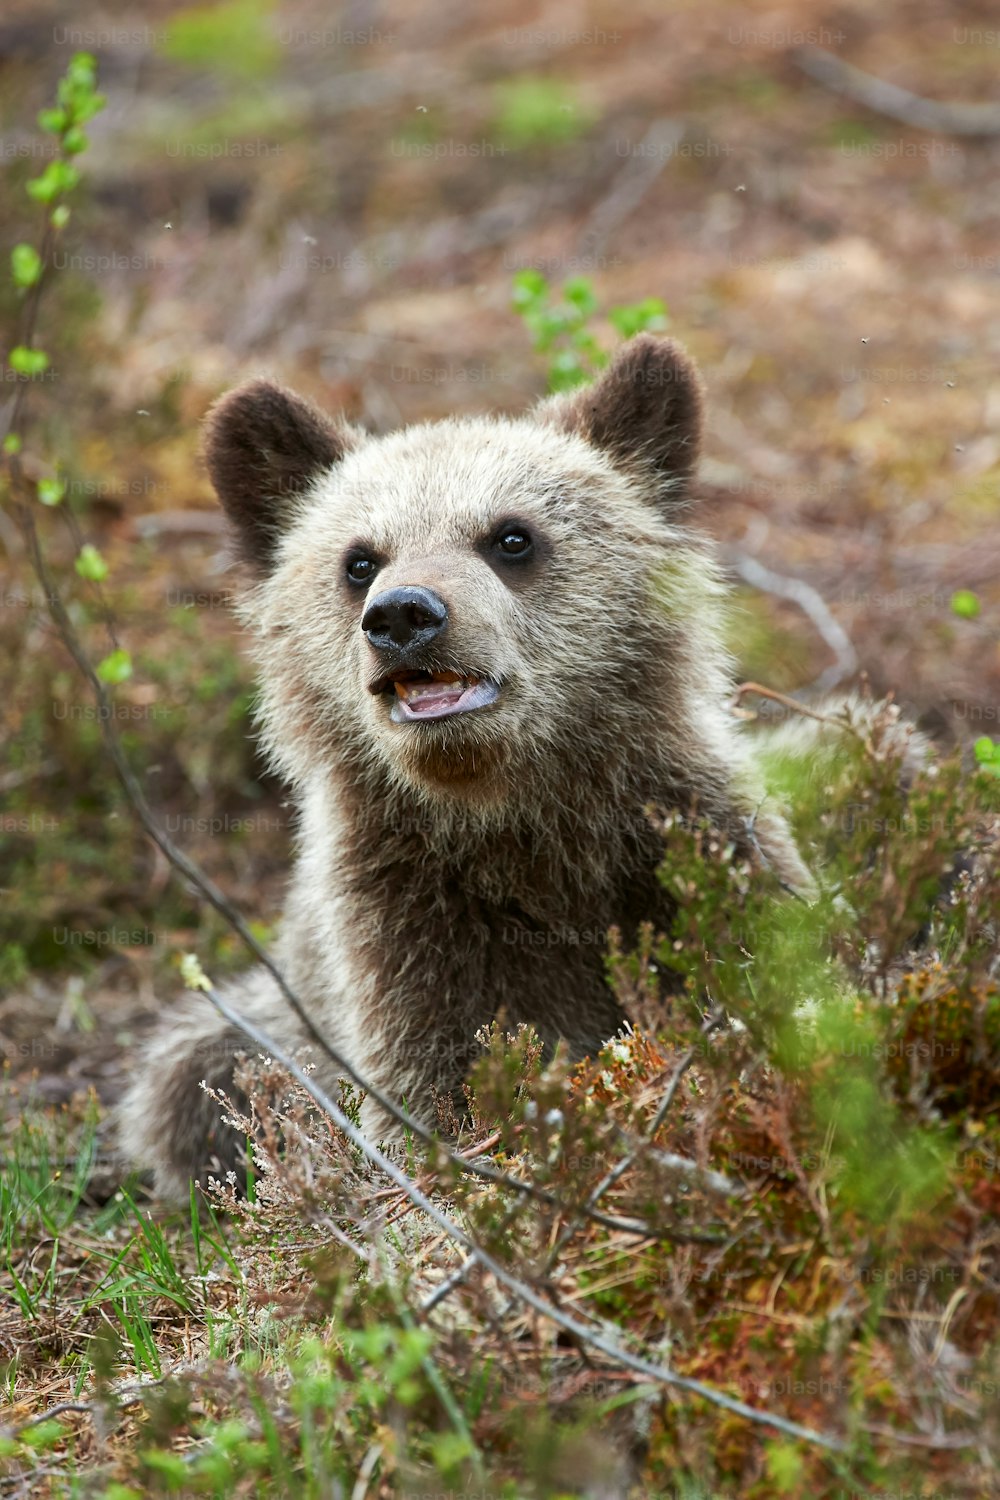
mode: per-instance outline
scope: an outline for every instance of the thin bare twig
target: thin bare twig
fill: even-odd
[[[364,1500],[368,1492],[368,1484],[383,1454],[383,1443],[377,1442],[371,1445],[366,1453],[358,1472],[351,1496],[351,1500]]]
[[[825,49],[813,46],[805,46],[791,51],[792,61],[810,77],[824,86],[876,112],[914,128],[945,135],[973,137],[1000,135],[1000,108],[992,103],[943,102],[924,98],[896,85],[888,83],[844,61]]]
[[[859,664],[857,653],[849,637],[817,590],[803,580],[777,573],[756,559],[737,549],[731,549],[726,553],[727,562],[744,581],[761,590],[795,602],[809,618],[826,644],[836,657],[836,661],[821,674],[814,686],[820,691],[827,691],[857,671]]]
[[[97,1411],[106,1410],[113,1398],[115,1411],[124,1411],[142,1403],[146,1392],[162,1384],[164,1380],[152,1380],[139,1387],[124,1386],[119,1390],[112,1389],[108,1393],[109,1401],[97,1399],[89,1401],[66,1400],[61,1401],[7,1430],[16,1436],[44,1422],[55,1419],[64,1414],[77,1413],[93,1415]]]
[[[776,702],[800,715],[839,729],[851,734],[863,744],[865,739],[858,729],[844,717],[837,717],[814,710],[785,694],[757,683],[748,681],[741,684],[734,690],[733,703],[737,702],[744,694],[753,693]]]
[[[592,212],[580,240],[581,255],[596,259],[603,254],[612,235],[639,206],[658,178],[682,141],[685,133],[684,122],[672,119],[661,119],[653,122],[640,144],[636,157],[628,162],[624,171],[618,175],[609,194],[599,202]]]
[[[983,1442],[982,1434],[966,1432],[944,1433],[935,1436],[919,1434],[902,1434],[882,1424],[864,1423],[863,1428],[866,1432],[888,1438],[903,1445],[943,1451],[978,1446]]]

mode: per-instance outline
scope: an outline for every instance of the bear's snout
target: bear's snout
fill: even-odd
[[[397,724],[438,721],[492,706],[499,696],[499,684],[481,672],[443,662],[435,649],[450,619],[447,605],[437,593],[423,585],[405,585],[385,590],[374,598],[364,612],[361,625],[366,638],[381,657],[381,674],[367,686],[371,695],[391,697],[390,719]]]
[[[376,650],[395,652],[423,647],[431,643],[444,629],[448,621],[448,607],[438,595],[426,587],[409,585],[393,588],[377,595],[367,607],[362,618],[361,626],[369,642]]]

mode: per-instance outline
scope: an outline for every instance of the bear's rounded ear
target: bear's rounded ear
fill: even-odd
[[[264,571],[273,563],[277,542],[294,509],[294,502],[322,472],[336,465],[361,439],[361,435],[346,425],[337,423],[307,400],[265,379],[254,379],[220,398],[207,414],[203,446],[206,463],[213,486],[233,526],[241,558]]]
[[[703,425],[704,387],[692,359],[678,342],[643,332],[625,343],[606,370],[588,387],[545,400],[537,409],[538,417],[564,431],[576,433],[605,452],[619,466],[656,483],[658,499],[668,504],[684,499],[699,458]]]

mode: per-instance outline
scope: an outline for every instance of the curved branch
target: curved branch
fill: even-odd
[[[986,137],[1000,135],[1000,107],[992,103],[943,102],[924,98],[896,85],[888,83],[844,61],[823,48],[807,46],[791,50],[792,61],[807,75],[828,88],[875,112],[913,128],[949,136]]]

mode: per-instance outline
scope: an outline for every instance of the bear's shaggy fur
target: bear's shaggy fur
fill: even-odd
[[[546,401],[521,420],[458,418],[370,439],[273,384],[256,380],[221,399],[208,418],[208,469],[254,577],[242,611],[256,638],[261,680],[260,722],[268,755],[294,787],[299,810],[298,856],[276,959],[322,1031],[364,1077],[432,1123],[435,1094],[455,1096],[478,1049],[476,1031],[502,1011],[509,1025],[530,1021],[550,1047],[563,1038],[576,1059],[596,1050],[622,1023],[603,974],[605,932],[668,916],[654,871],[662,853],[644,810],[650,804],[708,815],[793,890],[811,885],[781,814],[766,798],[750,745],[726,707],[731,675],[721,636],[726,594],[708,548],[681,525],[701,436],[702,388],[689,358],[673,340],[634,338],[592,387]],[[239,1152],[200,1081],[229,1088],[239,1037],[201,1000],[178,1003],[143,1058],[122,1115],[123,1145],[169,1195],[186,1195],[189,1178],[232,1166]],[[302,1044],[300,1028],[268,973],[258,970],[230,988],[231,1002],[290,1049]],[[440,717],[409,716],[393,680],[421,673],[452,699],[468,685],[491,701]],[[396,639],[376,617],[377,603],[400,588],[436,605],[409,612],[413,639]],[[390,1123],[370,1098],[361,1117],[372,1134],[392,1134]],[[319,1081],[335,1091],[335,1068],[314,1055]]]

